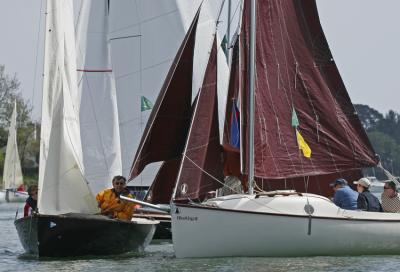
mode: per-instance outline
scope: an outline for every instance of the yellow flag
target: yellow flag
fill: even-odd
[[[296,134],[298,145],[300,150],[302,150],[303,154],[306,158],[310,158],[311,156],[311,150],[307,143],[306,143],[304,139],[298,130],[296,128]]]

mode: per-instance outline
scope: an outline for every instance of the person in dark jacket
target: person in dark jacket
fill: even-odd
[[[30,185],[28,189],[28,194],[29,196],[26,201],[24,208],[24,217],[30,216],[31,215],[36,212],[37,212],[37,208],[38,190],[38,186],[36,185]]]
[[[360,180],[352,182],[357,185],[357,190],[359,194],[357,201],[357,209],[373,212],[383,212],[382,206],[377,197],[372,194],[369,190],[371,183],[368,178],[361,178]]]

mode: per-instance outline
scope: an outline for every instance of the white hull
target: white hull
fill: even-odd
[[[287,196],[261,197],[256,199],[252,196],[238,195],[219,198],[207,201],[209,205],[194,206],[177,204],[171,209],[173,241],[176,257],[212,257],[235,256],[299,256],[389,254],[400,254],[400,214],[378,213],[344,210],[339,208],[326,198],[317,195],[305,194],[303,196],[295,195]],[[304,209],[308,202],[314,209],[311,219]]]
[[[1,190],[0,193],[0,203],[2,203],[6,202],[5,196],[6,198],[6,192],[3,190]]]
[[[25,202],[28,197],[28,193],[27,192],[23,192],[10,190],[2,190],[0,193],[0,203],[3,202]]]

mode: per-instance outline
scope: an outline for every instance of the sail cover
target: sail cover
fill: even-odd
[[[130,179],[135,178],[144,168],[147,164],[157,161],[163,161],[180,157],[184,146],[191,115],[192,78],[193,56],[196,30],[199,13],[198,11],[173,62],[150,116],[144,132],[131,169]]]
[[[373,166],[377,163],[374,152],[363,129],[338,72],[320,25],[315,1],[302,1],[298,0],[284,1],[257,1],[256,32],[255,119],[254,153],[255,159],[255,177],[266,179],[279,179],[330,174]],[[249,48],[250,13],[250,1],[245,1],[244,6],[241,42],[244,48]],[[305,149],[307,144],[310,149],[311,157],[307,158],[299,148]],[[247,68],[248,58],[247,52],[240,55]],[[292,122],[293,111],[297,116],[297,122]],[[303,139],[296,137],[296,129]],[[245,94],[249,85],[245,84]]]
[[[14,106],[11,118],[10,123],[5,157],[3,175],[3,183],[4,189],[8,189],[17,188],[23,184],[23,179],[20,160],[18,151],[17,140],[17,132],[16,128],[17,118],[17,105],[15,101]]]
[[[122,174],[121,153],[117,102],[114,78],[111,63],[110,50],[110,46],[108,38],[109,20],[109,1],[105,0],[90,0],[88,1],[82,1],[79,14],[76,34],[77,52],[78,88],[80,99],[80,125],[81,139],[83,151],[83,160],[85,171],[85,176],[93,192],[96,193],[110,186],[113,176]]]
[[[83,176],[82,153],[80,134],[78,110],[78,99],[74,26],[73,15],[73,0],[60,0],[56,1],[47,1],[46,33],[42,111],[40,167],[39,172],[39,192],[38,207],[41,214],[61,214],[71,212],[93,213],[97,211],[97,204]]]
[[[202,200],[206,197],[208,192],[222,186],[223,176],[222,153],[222,148],[220,144],[218,113],[217,76],[217,55],[216,40],[214,40],[203,82],[194,105],[194,110],[190,130],[182,160],[181,168],[178,176],[176,189],[174,197],[174,201],[187,201],[187,199],[197,199]]]

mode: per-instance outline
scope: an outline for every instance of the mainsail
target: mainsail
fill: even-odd
[[[76,34],[77,52],[78,85],[80,100],[79,110],[80,116],[80,127],[84,168],[85,170],[85,177],[94,194],[106,188],[110,187],[113,176],[122,174],[121,151],[117,101],[114,77],[112,69],[110,51],[110,43],[108,38],[109,22],[109,1],[90,0],[82,2],[79,14]]]
[[[344,86],[328,46],[319,21],[315,1],[257,1],[256,35],[255,118],[254,137],[255,155],[255,177],[259,179],[277,180],[318,176],[331,175],[341,176],[346,173],[357,171],[362,168],[376,165],[377,159]],[[240,41],[245,50],[249,49],[250,22],[249,1],[245,1],[244,6],[242,30]],[[296,134],[291,121],[293,111],[297,112],[299,124],[297,128],[313,152],[310,158],[305,157],[299,150]],[[241,61],[246,68],[248,61],[247,54],[243,52]],[[244,83],[242,93],[246,95],[248,85]],[[244,131],[249,131],[245,126]]]
[[[17,140],[17,132],[16,128],[17,118],[17,105],[15,101],[10,123],[6,151],[3,174],[3,183],[4,189],[14,189],[18,187],[23,184],[23,179],[20,160],[18,151]]]
[[[82,152],[80,134],[78,108],[78,100],[74,25],[73,18],[73,5],[72,0],[61,0],[57,1],[47,1],[47,7],[45,53],[42,111],[40,161],[39,176],[39,192],[38,207],[41,214],[59,214],[71,212],[92,213],[97,212],[97,203],[83,175]]]

